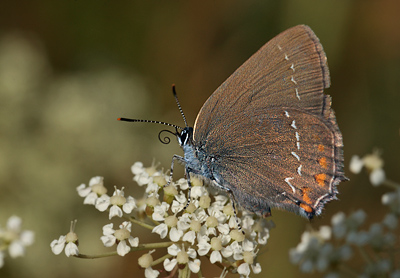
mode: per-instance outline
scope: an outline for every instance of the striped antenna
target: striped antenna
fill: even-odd
[[[185,123],[185,126],[188,127],[187,121],[180,104],[176,93],[175,84],[172,85],[173,94],[179,110]]]
[[[118,118],[119,121],[134,122],[140,122],[149,123],[160,124],[170,126],[175,128],[176,129],[183,130],[183,128],[176,125],[160,121],[148,120],[137,119],[123,118]]]

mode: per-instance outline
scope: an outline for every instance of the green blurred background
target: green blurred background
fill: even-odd
[[[260,251],[258,260],[264,268],[261,277],[312,277],[300,273],[288,260],[288,250],[298,245],[303,230],[330,223],[331,216],[340,210],[348,213],[360,208],[366,210],[370,220],[380,220],[385,211],[380,204],[380,196],[386,189],[371,187],[366,175],[355,176],[347,171],[350,158],[355,154],[364,155],[376,147],[382,149],[387,177],[399,181],[400,73],[400,2],[396,0],[363,1],[299,1],[295,0],[243,1],[120,1],[44,0],[40,1],[0,1],[0,226],[12,213],[22,217],[24,228],[34,230],[36,234],[36,243],[28,249],[25,257],[16,259],[6,258],[5,266],[0,271],[0,277],[104,277],[143,276],[143,272],[137,265],[137,255],[94,260],[83,260],[52,255],[49,244],[52,240],[68,232],[70,220],[78,219],[76,231],[80,238],[80,252],[93,254],[105,251],[100,241],[101,227],[108,223],[108,217],[83,204],[75,189],[80,183],[87,183],[92,176],[101,175],[110,191],[113,185],[125,186],[130,194],[140,196],[129,168],[136,160],[150,166],[154,158],[167,170],[173,154],[182,154],[177,144],[163,145],[157,139],[160,126],[116,122],[117,117],[130,117],[159,120],[184,125],[171,93],[171,84],[175,83],[186,118],[192,123],[205,100],[227,77],[260,47],[278,33],[297,24],[308,24],[320,39],[328,56],[332,85],[327,91],[333,98],[333,104],[345,144],[346,172],[352,181],[340,184],[340,201],[329,202],[322,216],[311,222],[289,213],[274,211],[272,218],[276,224],[266,247]],[[141,236],[141,243],[157,241],[157,237],[150,236],[139,229],[133,233]],[[212,265],[203,272],[207,277],[220,276],[221,270]]]

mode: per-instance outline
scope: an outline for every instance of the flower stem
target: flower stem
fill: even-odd
[[[116,256],[117,254],[117,252],[115,251],[113,252],[112,252],[96,255],[88,255],[82,254],[74,255],[74,257],[85,259],[92,259],[108,257],[112,256]]]
[[[179,269],[178,274],[179,272],[178,277],[179,278],[190,278],[191,271],[190,270],[188,266],[188,264],[186,264],[185,268],[181,269]]]
[[[151,243],[141,244],[137,247],[133,247],[131,248],[131,252],[134,251],[138,251],[151,249],[164,248],[168,247],[174,243],[172,242],[159,242],[155,243]]]
[[[398,184],[398,183],[388,179],[387,180],[386,178],[382,184],[386,186],[391,188],[396,189],[400,188],[400,184]]]
[[[134,219],[136,218],[130,217],[129,216],[129,221],[150,230],[153,230],[154,226],[147,224],[141,221]]]
[[[152,243],[140,244],[139,246],[131,248],[130,252],[145,250],[151,249],[164,248],[168,247],[174,243],[172,242],[161,242],[157,243]],[[85,259],[94,259],[107,257],[114,256],[118,255],[116,251],[111,252],[97,255],[90,255],[80,254],[73,256],[75,257]]]
[[[158,264],[163,262],[165,259],[173,257],[172,256],[171,254],[167,254],[162,257],[156,260],[155,259],[151,265],[152,266],[154,266]]]

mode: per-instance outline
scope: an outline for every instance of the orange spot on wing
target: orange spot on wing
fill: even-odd
[[[324,145],[320,144],[318,146],[318,151],[323,152],[325,148]]]
[[[326,157],[321,157],[318,161],[320,165],[321,166],[325,169],[327,169],[327,161]]]
[[[326,174],[321,173],[321,174],[314,175],[314,177],[316,181],[319,184],[317,185],[323,186],[325,185],[325,181],[327,177]]]
[[[300,207],[306,211],[307,213],[311,213],[313,212],[313,208],[308,205],[302,203],[301,205],[300,203]]]
[[[308,194],[311,192],[311,189],[307,187],[303,187],[305,188],[302,188],[303,201],[309,204],[311,204],[311,200]]]

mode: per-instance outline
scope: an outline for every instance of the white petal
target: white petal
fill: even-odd
[[[190,227],[190,223],[186,220],[188,219],[184,219],[180,218],[180,219],[177,223],[177,228],[182,231],[185,231],[189,229]]]
[[[83,203],[86,204],[91,205],[95,205],[96,203],[97,198],[98,200],[98,195],[94,192],[90,192],[85,198]],[[91,189],[90,187],[89,189]]]
[[[206,242],[202,243],[200,243],[196,246],[198,246],[198,253],[201,257],[202,256],[206,255],[209,251],[211,247],[211,244],[210,244]]]
[[[94,186],[92,185],[98,184],[103,182],[103,177],[99,176],[95,176],[97,177],[92,177],[89,182],[89,186]]]
[[[225,235],[229,234],[230,230],[229,225],[227,224],[219,224],[217,228],[219,232]]]
[[[258,274],[260,273],[262,269],[259,263],[255,263],[257,264],[251,266],[252,268],[252,270],[254,274]]]
[[[195,199],[202,196],[204,192],[204,187],[202,186],[193,186],[190,193],[191,193],[191,197],[194,199]]]
[[[72,242],[70,242],[66,245],[65,249],[65,253],[67,257],[68,257],[72,255],[78,255],[79,253],[79,252],[78,248],[76,244]]]
[[[183,231],[179,230],[175,227],[172,227],[170,232],[169,236],[171,240],[171,241],[176,242],[180,240],[180,239],[183,235]]]
[[[188,256],[192,259],[196,258],[197,254],[195,249],[189,247],[187,251]]]
[[[178,203],[186,205],[187,201],[187,197],[186,194],[182,193],[182,194],[177,195],[176,194],[175,199]]]
[[[25,252],[25,248],[24,247],[20,241],[13,241],[10,245],[8,250],[11,257],[14,258],[18,257],[23,256]]]
[[[185,205],[182,203],[178,202],[175,200],[174,199],[171,206],[171,210],[174,214],[182,210]]]
[[[172,245],[167,248],[168,254],[173,255],[171,256],[176,256],[181,250],[176,244],[174,244]]]
[[[109,224],[107,224],[102,228],[104,236],[105,235],[113,235],[115,231],[113,228],[113,224],[111,223]]]
[[[226,248],[222,248],[221,252],[224,257],[227,258],[233,255],[233,252],[231,246],[227,246]]]
[[[186,179],[182,178],[180,179],[175,183],[179,186],[181,190],[184,190],[188,189],[188,183]]]
[[[164,264],[164,269],[169,272],[170,270],[171,272],[177,263],[177,260],[175,258],[171,260],[169,260],[168,257],[165,261],[164,259],[163,266]]]
[[[117,251],[118,255],[123,256],[125,256],[130,251],[131,247],[127,245],[125,240],[121,240],[117,246]]]
[[[361,170],[364,165],[364,163],[362,159],[360,159],[360,157],[356,155],[355,155],[351,158],[349,167],[351,172],[355,174],[357,174],[361,172]]]
[[[138,175],[137,174],[134,178],[134,180],[139,184],[137,185],[142,186],[151,182],[152,178],[147,175],[147,173],[144,174]]]
[[[195,261],[189,261],[188,266],[189,264],[189,269],[194,273],[198,273],[200,269],[201,261],[198,259],[193,260]]]
[[[371,184],[374,186],[378,186],[386,180],[384,179],[386,179],[384,170],[381,168],[379,168],[372,171],[369,177],[370,179]]]
[[[330,226],[324,225],[325,226],[321,226],[319,230],[319,235],[320,235],[322,239],[329,240],[331,237],[332,231]]]
[[[216,228],[212,227],[213,228],[208,228],[207,231],[207,235],[212,235],[216,236]]]
[[[253,218],[249,216],[246,216],[241,223],[243,229],[246,230],[251,230],[252,225],[253,226],[255,222]],[[235,219],[234,216],[233,219]]]
[[[238,268],[237,270],[239,274],[243,275],[247,277],[249,276],[250,272],[250,268],[248,264],[246,263],[242,263]]]
[[[150,267],[148,268],[146,268],[145,271],[145,277],[148,278],[157,278],[159,275],[160,273],[158,272],[160,271],[154,270]]]
[[[254,250],[254,246],[253,242],[247,239],[246,238],[243,242],[243,250],[246,251],[250,251],[250,252]]]
[[[132,247],[137,247],[139,244],[139,238],[137,237],[134,238],[131,236],[130,235],[129,242]]]
[[[79,185],[76,189],[78,193],[79,196],[81,197],[85,197],[91,192],[91,188],[90,187],[86,187],[86,185],[82,183],[83,184]]]
[[[121,217],[122,217],[123,213],[120,207],[116,205],[112,205],[114,206],[111,206],[109,214],[109,219],[110,219],[116,216]]]
[[[121,225],[119,225],[120,230],[121,229],[125,228],[126,229],[130,232],[131,232],[131,229],[132,223],[128,221],[124,221]]]
[[[145,170],[143,166],[143,163],[141,162],[136,162],[131,166],[131,170],[134,175],[138,175],[144,172]]]
[[[149,181],[147,186],[146,189],[146,193],[157,192],[158,192],[158,191],[160,187],[159,188],[158,184],[154,183]]]
[[[185,241],[190,242],[193,246],[194,242],[194,241],[196,237],[196,235],[194,231],[190,231],[188,232],[183,236],[182,240]]]
[[[9,230],[16,231],[20,231],[22,221],[20,217],[16,216],[11,216],[7,221],[7,229]]]
[[[155,233],[159,234],[161,239],[165,238],[167,236],[168,232],[168,228],[166,224],[164,223],[161,224],[153,228],[152,232]]]
[[[96,200],[96,204],[95,205],[96,209],[97,209],[102,212],[106,210],[108,207],[110,203],[110,197],[107,195],[105,194]]]
[[[219,251],[213,251],[211,254],[210,259],[210,261],[213,265],[216,262],[222,262],[222,257]]]
[[[127,197],[127,201],[123,206],[123,210],[124,212],[129,214],[130,213],[131,213],[133,209],[137,207],[136,204],[135,199],[133,197],[129,196]]]
[[[110,247],[114,245],[116,241],[116,237],[112,235],[103,235],[105,236],[101,236],[101,238],[100,238],[103,243],[105,247]]]
[[[66,236],[59,236],[61,237],[57,240],[53,240],[50,245],[53,253],[57,255],[59,255],[62,251],[64,249]]]
[[[20,238],[21,241],[24,246],[28,246],[32,244],[33,244],[35,235],[33,231],[26,230],[21,233]]]

